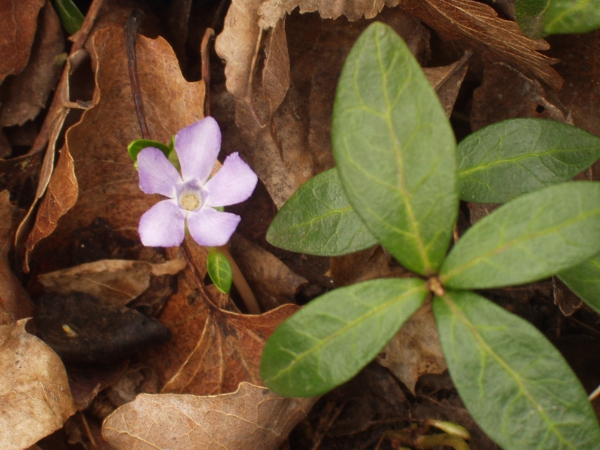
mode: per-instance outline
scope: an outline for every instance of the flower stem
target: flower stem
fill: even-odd
[[[233,283],[237,289],[247,309],[250,314],[261,314],[261,311],[255,296],[254,295],[244,276],[226,246],[222,246],[217,249],[227,258],[231,265],[232,269]]]

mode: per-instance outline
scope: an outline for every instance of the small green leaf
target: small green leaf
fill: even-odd
[[[300,187],[281,209],[272,222],[267,233],[267,241],[273,245],[291,251],[323,256],[334,256],[352,253],[376,245],[377,241],[351,206],[342,187],[337,170],[334,168],[317,175]]]
[[[595,255],[594,257],[574,267],[558,273],[559,278],[577,295],[591,307],[595,310],[600,313],[600,255]]]
[[[544,16],[544,31],[548,34],[566,34],[585,33],[600,28],[600,3],[596,0],[550,0],[548,7]]]
[[[84,16],[73,2],[72,0],[54,0],[52,2],[64,28],[70,36],[79,31],[84,20]]]
[[[492,288],[531,282],[544,278],[582,262],[600,252],[600,183],[579,181],[550,186],[522,196],[502,206],[470,228],[454,247],[444,262],[440,271],[440,281],[444,286],[457,289]]]
[[[140,152],[145,148],[149,147],[153,147],[157,148],[163,152],[168,159],[172,149],[168,146],[160,142],[146,139],[139,139],[133,141],[128,145],[127,149],[130,156],[137,163],[137,157]]]
[[[422,275],[428,275],[436,272],[444,257],[448,247],[458,210],[458,198],[456,190],[456,147],[453,133],[437,96],[405,43],[391,28],[380,23],[374,23],[365,30],[352,49],[345,63],[338,85],[333,114],[332,139],[334,154],[343,186],[353,207],[382,245],[404,266]]]
[[[545,186],[569,180],[588,167],[600,157],[600,138],[578,128],[562,123],[548,120],[528,118],[521,118],[503,121],[486,127],[470,135],[459,144],[458,149],[459,168],[458,175],[460,196],[462,200],[485,203],[504,203],[519,195],[539,189]]]
[[[426,283],[419,279],[381,279],[368,281],[332,291],[314,300],[280,325],[265,344],[261,361],[260,375],[268,388],[281,395],[291,397],[303,397],[320,395],[350,379],[372,360],[423,302],[428,294]]]
[[[561,355],[534,326],[480,296],[469,292],[447,292],[443,298],[435,297],[433,306],[442,346],[451,377],[466,407],[480,426],[497,444],[506,449],[596,449],[600,440],[600,430],[595,414],[579,381]]]
[[[207,258],[207,267],[208,273],[216,288],[221,292],[225,294],[230,291],[232,282],[233,274],[231,264],[224,254],[214,248],[211,248]]]

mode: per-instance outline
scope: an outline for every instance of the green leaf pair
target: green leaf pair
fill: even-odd
[[[457,151],[452,131],[436,95],[404,42],[387,26],[375,23],[364,32],[350,52],[341,75],[334,107],[332,138],[337,168],[312,179],[289,200],[271,226],[268,237],[272,243],[299,251],[333,255],[357,250],[379,242],[403,265],[419,275],[413,278],[373,280],[329,292],[314,300],[285,322],[268,339],[261,363],[261,375],[267,386],[283,396],[317,396],[350,379],[368,363],[434,291],[433,309],[450,373],[463,400],[477,422],[500,445],[507,448],[594,448],[600,440],[600,430],[587,396],[573,372],[552,345],[533,326],[467,289],[498,287],[531,282],[559,272],[565,281],[571,269],[600,253],[600,183],[574,182],[546,186],[571,177],[598,155],[598,139],[576,129],[543,122],[512,123],[484,132],[463,148],[468,160],[457,168]],[[459,194],[484,195],[501,192],[506,200],[540,185],[545,187],[512,200],[469,229],[448,253],[458,209]],[[507,191],[497,188],[495,171],[504,171],[507,165],[534,180]],[[519,134],[523,137],[523,126],[535,132],[518,151]],[[486,153],[502,153],[503,164]]]
[[[594,0],[515,0],[515,6],[517,21],[525,34],[532,38],[536,39],[553,34],[571,34],[588,32],[600,28],[600,3]]]

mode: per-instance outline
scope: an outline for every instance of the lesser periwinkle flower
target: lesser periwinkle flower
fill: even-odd
[[[257,183],[257,176],[236,152],[226,158],[221,169],[209,179],[221,146],[221,133],[217,122],[211,117],[207,117],[180,130],[175,137],[174,145],[181,167],[181,175],[160,149],[148,147],[140,152],[137,159],[138,163],[141,190],[148,194],[161,194],[169,198],[158,203],[142,215],[139,225],[139,232],[142,243],[147,246],[158,247],[167,247],[178,246],[183,242],[186,224],[193,239],[202,246],[220,246],[226,244],[237,227],[241,217],[231,213],[219,211],[214,208],[240,203],[250,197]]]

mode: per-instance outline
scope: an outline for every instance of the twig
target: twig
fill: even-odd
[[[141,10],[136,8],[132,10],[128,17],[126,28],[126,46],[129,74],[130,82],[134,104],[135,104],[136,112],[141,130],[143,139],[151,139],[150,133],[147,124],[142,96],[138,78],[136,54],[136,39],[137,31],[145,15]]]
[[[261,310],[253,293],[244,276],[226,246],[218,247],[219,251],[227,258],[230,263],[232,268],[233,282],[244,302],[247,309],[250,314],[261,314]]]
[[[214,30],[211,28],[207,28],[205,32],[202,40],[200,49],[201,57],[201,63],[202,79],[204,82],[205,87],[204,110],[204,116],[210,116],[210,61],[208,47],[209,41],[212,36],[214,36]]]

